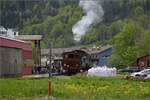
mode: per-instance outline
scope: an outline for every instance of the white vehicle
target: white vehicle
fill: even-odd
[[[150,80],[150,74],[148,74],[145,78],[146,80]]]
[[[139,72],[135,72],[131,74],[132,77],[139,76],[148,76],[146,75],[150,74],[150,69],[146,69],[144,70],[143,70]]]

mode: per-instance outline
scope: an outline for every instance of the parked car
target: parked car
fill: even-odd
[[[150,67],[145,68],[148,69],[150,69]]]
[[[134,77],[137,76],[142,76],[146,77],[149,73],[150,75],[150,69],[146,69],[144,70],[143,70],[139,72],[135,72],[130,75]]]
[[[125,67],[127,68],[119,69],[118,72],[130,72],[131,73],[140,71],[141,70],[136,67]]]
[[[146,80],[150,80],[150,74],[148,74],[145,78]]]

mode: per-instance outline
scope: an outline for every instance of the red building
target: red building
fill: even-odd
[[[143,56],[137,59],[137,65],[140,67],[145,67],[143,68],[150,67],[150,55],[145,55],[147,56]]]
[[[0,35],[0,54],[1,52],[0,59],[0,76],[4,76],[19,75],[28,75],[32,74],[32,48],[30,43],[23,41],[15,39],[8,38],[6,37],[1,37]]]

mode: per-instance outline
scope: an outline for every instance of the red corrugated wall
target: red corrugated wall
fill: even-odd
[[[30,65],[24,64],[24,66],[22,68],[22,74],[25,75],[31,75],[32,73],[32,67]],[[27,50],[23,50],[22,53],[24,61],[27,60],[32,60],[32,51]]]
[[[13,39],[2,37],[0,37],[0,46],[8,47],[13,48],[18,48],[22,50],[22,57],[24,62],[27,61],[32,61],[32,49],[31,44],[27,43],[23,41]],[[32,73],[32,66],[27,64],[23,63],[23,65],[21,69],[22,69],[22,75],[31,75]]]
[[[150,55],[146,55],[148,56],[144,56],[137,59],[137,66],[140,66],[140,62],[143,62],[144,63],[144,67],[150,67]]]

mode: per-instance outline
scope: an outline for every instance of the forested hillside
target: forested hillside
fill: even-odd
[[[82,9],[78,7],[78,0],[2,0],[0,1],[1,13],[0,12],[1,20],[1,25],[7,28],[18,28],[20,32],[20,34],[44,34],[45,36],[44,43],[43,41],[42,46],[46,47],[48,43],[48,42],[52,42],[53,46],[56,47],[64,47],[73,46],[74,44],[73,35],[71,29],[73,25],[82,15]]]
[[[75,45],[75,41],[73,39],[72,27],[84,14],[82,8],[78,6],[79,2],[79,0],[2,0],[0,1],[1,7],[1,14],[0,12],[1,20],[1,25],[7,28],[18,28],[20,32],[20,34],[45,34],[45,41],[42,45],[47,46],[47,40],[52,42],[54,47],[66,47]],[[87,34],[83,36],[81,40],[81,44],[89,44],[97,42],[96,43],[98,44],[105,41],[106,40],[112,39],[112,37],[122,30],[125,24],[128,19],[134,19],[138,17],[146,16],[150,15],[150,1],[148,0],[100,0],[104,11],[103,21],[94,25],[93,26],[87,33]]]
[[[130,65],[134,63],[136,58],[140,56],[149,54],[150,48],[150,44],[149,46],[150,40],[150,0],[97,0],[98,2],[102,6],[104,13],[103,17],[101,22],[92,25],[85,35],[81,36],[80,45],[88,45],[95,44],[93,45],[108,44],[114,44],[113,55],[109,62],[113,64],[116,63],[126,63]],[[47,47],[50,41],[54,47],[67,47],[74,46],[78,43],[74,40],[74,36],[72,30],[73,25],[79,21],[85,13],[79,5],[80,0],[1,0],[0,3],[1,10],[0,17],[1,21],[0,25],[6,28],[17,28],[21,34],[41,34],[45,36],[45,37],[42,43],[42,47]]]

